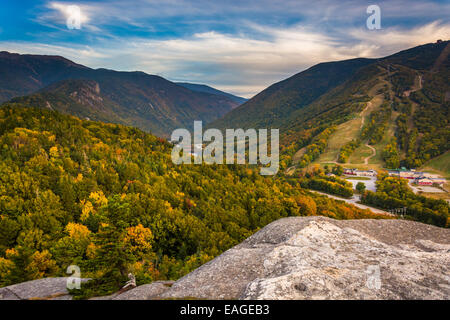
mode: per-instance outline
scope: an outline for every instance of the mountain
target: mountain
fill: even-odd
[[[340,162],[354,164],[366,164],[379,166],[396,167],[402,165],[412,168],[419,167],[424,163],[450,149],[449,109],[450,91],[450,63],[449,56],[450,46],[449,41],[439,41],[399,52],[393,55],[378,59],[356,59],[318,64],[287,79],[270,86],[245,103],[209,125],[218,129],[233,128],[280,128],[283,166],[296,165],[303,168],[313,162],[324,163]]]
[[[306,106],[325,93],[342,83],[349,78],[361,67],[371,63],[371,59],[355,59],[351,60],[318,64],[303,72],[297,74],[287,79],[272,85],[255,96],[222,118],[214,122],[213,126],[220,128],[230,127],[231,128],[248,128],[271,127],[278,126],[295,111]]]
[[[258,169],[242,165],[174,165],[171,160],[171,145],[164,140],[136,128],[81,119],[55,111],[41,108],[21,107],[16,104],[5,104],[0,110],[0,287],[44,277],[66,276],[67,265],[75,264],[83,270],[83,277],[92,278],[105,275],[102,284],[80,294],[107,294],[118,290],[123,280],[121,270],[132,268],[139,284],[155,280],[177,279],[240,242],[270,222],[287,216],[324,215],[339,219],[356,218],[391,218],[348,204],[311,193],[299,186],[298,182],[290,184],[283,180],[259,175]]]
[[[33,55],[21,55],[2,51],[0,54],[0,102],[4,102],[18,96],[29,94],[46,86],[54,82],[70,77],[81,77],[83,73],[91,71],[91,69],[75,63],[62,57],[57,56]]]
[[[242,97],[236,96],[232,94],[221,91],[206,85],[181,82],[176,82],[177,84],[196,92],[202,92],[219,95],[220,96],[225,96],[231,99],[240,105],[247,101],[248,99]]]
[[[172,130],[179,127],[191,128],[194,120],[202,120],[206,122],[210,122],[222,116],[239,104],[226,96],[190,90],[167,80],[161,77],[140,72],[121,72],[104,69],[93,69],[80,65],[61,57],[55,56],[23,55],[0,52],[0,103],[15,98],[14,102],[23,103],[36,102],[38,107],[48,107],[93,119],[136,126],[142,129],[164,137],[169,136]],[[95,106],[91,104],[93,97],[96,101]],[[88,92],[89,97],[81,97]],[[94,86],[96,90],[90,90]]]
[[[132,119],[138,122],[139,118],[133,111],[123,108],[103,95],[100,89],[98,82],[91,80],[63,80],[52,84],[30,95],[11,99],[10,102],[20,105],[45,108],[77,116],[84,119],[133,125]]]

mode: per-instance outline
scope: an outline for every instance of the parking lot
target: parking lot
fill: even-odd
[[[431,193],[445,193],[445,191],[439,188],[438,188],[431,186],[416,186],[412,184],[412,181],[410,181],[409,184],[413,192],[417,194],[418,192]]]
[[[358,182],[361,182],[365,184],[366,188],[366,190],[369,190],[375,192],[376,190],[376,184],[377,178],[375,177],[363,177],[368,179],[370,180],[351,179],[351,176],[345,176],[347,181],[351,182],[353,186],[353,189],[355,189]]]

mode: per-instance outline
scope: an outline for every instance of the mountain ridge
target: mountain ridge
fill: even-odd
[[[226,96],[190,90],[156,75],[150,75],[140,71],[127,72],[111,70],[102,68],[92,69],[76,63],[59,56],[49,56],[13,54],[3,51],[0,55],[0,102],[5,102],[12,99],[16,102],[23,102],[28,100],[43,101],[42,93],[49,92],[54,95],[56,88],[50,85],[66,81],[77,80],[96,81],[100,87],[102,96],[115,105],[109,118],[105,115],[97,119],[109,122],[119,121],[124,124],[137,126],[143,129],[167,138],[173,130],[180,127],[191,128],[194,120],[209,122],[222,116],[236,106],[236,102]],[[60,109],[74,110],[78,105],[73,104]],[[83,115],[90,109],[85,105],[82,111]],[[48,102],[43,103],[35,106],[46,107]]]
[[[219,90],[207,85],[203,84],[192,83],[184,82],[174,82],[177,84],[187,88],[194,91],[209,93],[215,94],[228,97],[240,105],[247,101],[248,99],[238,96]],[[235,108],[238,107],[237,105]]]
[[[371,109],[365,127],[360,129],[354,139],[377,145],[377,155],[368,164],[392,168],[399,166],[417,168],[430,159],[450,150],[449,105],[450,88],[448,80],[450,76],[449,41],[439,41],[403,50],[390,56],[374,59],[353,59],[319,64],[270,86],[242,105],[207,126],[221,129],[232,128],[279,128],[282,159],[282,169],[294,165],[304,168],[317,159],[327,145],[329,139],[336,127],[360,115],[370,101],[377,95],[381,98],[379,105]],[[424,86],[417,90],[412,90],[416,85],[418,75]],[[301,151],[301,155],[294,163],[293,158],[296,153]],[[368,151],[357,148],[356,153]],[[407,97],[404,92],[411,92]],[[330,160],[336,161],[337,157]]]

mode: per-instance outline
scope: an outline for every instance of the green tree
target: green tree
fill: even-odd
[[[130,226],[126,219],[130,216],[130,206],[118,194],[109,199],[107,205],[101,209],[101,213],[103,220],[100,224],[99,230],[94,241],[96,248],[95,257],[91,262],[92,266],[103,271],[101,276],[83,285],[81,292],[74,291],[76,298],[86,298],[95,295],[102,295],[111,293],[119,290],[125,284],[132,263],[136,261],[136,258],[130,250],[127,250],[126,245],[123,241],[127,228]]]
[[[356,186],[356,190],[361,194],[363,194],[366,189],[366,187],[364,183],[362,182],[358,182]]]
[[[341,176],[343,174],[344,170],[342,166],[338,165],[337,165],[333,167],[332,172],[334,174],[338,176]]]

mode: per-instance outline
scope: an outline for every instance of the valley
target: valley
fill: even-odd
[[[274,84],[247,101],[204,85],[173,83],[163,78],[140,72],[121,72],[103,69],[90,69],[61,57],[20,55],[2,52],[0,56],[0,74],[9,75],[0,79],[0,196],[0,286],[10,286],[24,281],[65,276],[66,265],[75,264],[83,269],[83,276],[93,279],[73,295],[75,299],[107,296],[121,289],[131,271],[138,286],[150,283],[170,283],[187,275],[236,246],[272,222],[289,217],[323,216],[335,220],[412,220],[444,229],[450,227],[448,182],[430,173],[449,178],[449,102],[447,98],[450,61],[442,53],[448,46],[448,41],[415,47],[384,58],[372,59],[362,58],[322,63]],[[174,128],[192,126],[194,120],[203,120],[208,128],[280,129],[280,172],[274,176],[260,176],[261,165],[216,164],[176,165],[171,160],[172,145],[166,139]],[[349,173],[345,169],[359,169]],[[13,78],[13,67],[18,70]]]
[[[450,1],[438,0],[381,1],[377,3],[351,0],[216,1],[206,0],[140,0],[129,2],[114,0],[3,0],[0,5],[0,304],[5,315],[33,310],[49,316],[65,316],[48,303],[90,304],[77,309],[93,317],[105,317],[104,302],[115,316],[141,313],[152,318],[185,319],[287,319],[309,314],[306,300],[313,300],[311,314],[320,317],[330,310],[350,312],[345,299],[364,305],[366,300],[380,300],[378,304],[394,304],[389,300],[443,300],[442,307],[450,298],[450,31]],[[398,303],[402,314],[418,314],[420,303]],[[336,300],[331,307],[322,307],[322,300]],[[384,316],[386,308],[371,308]]]

